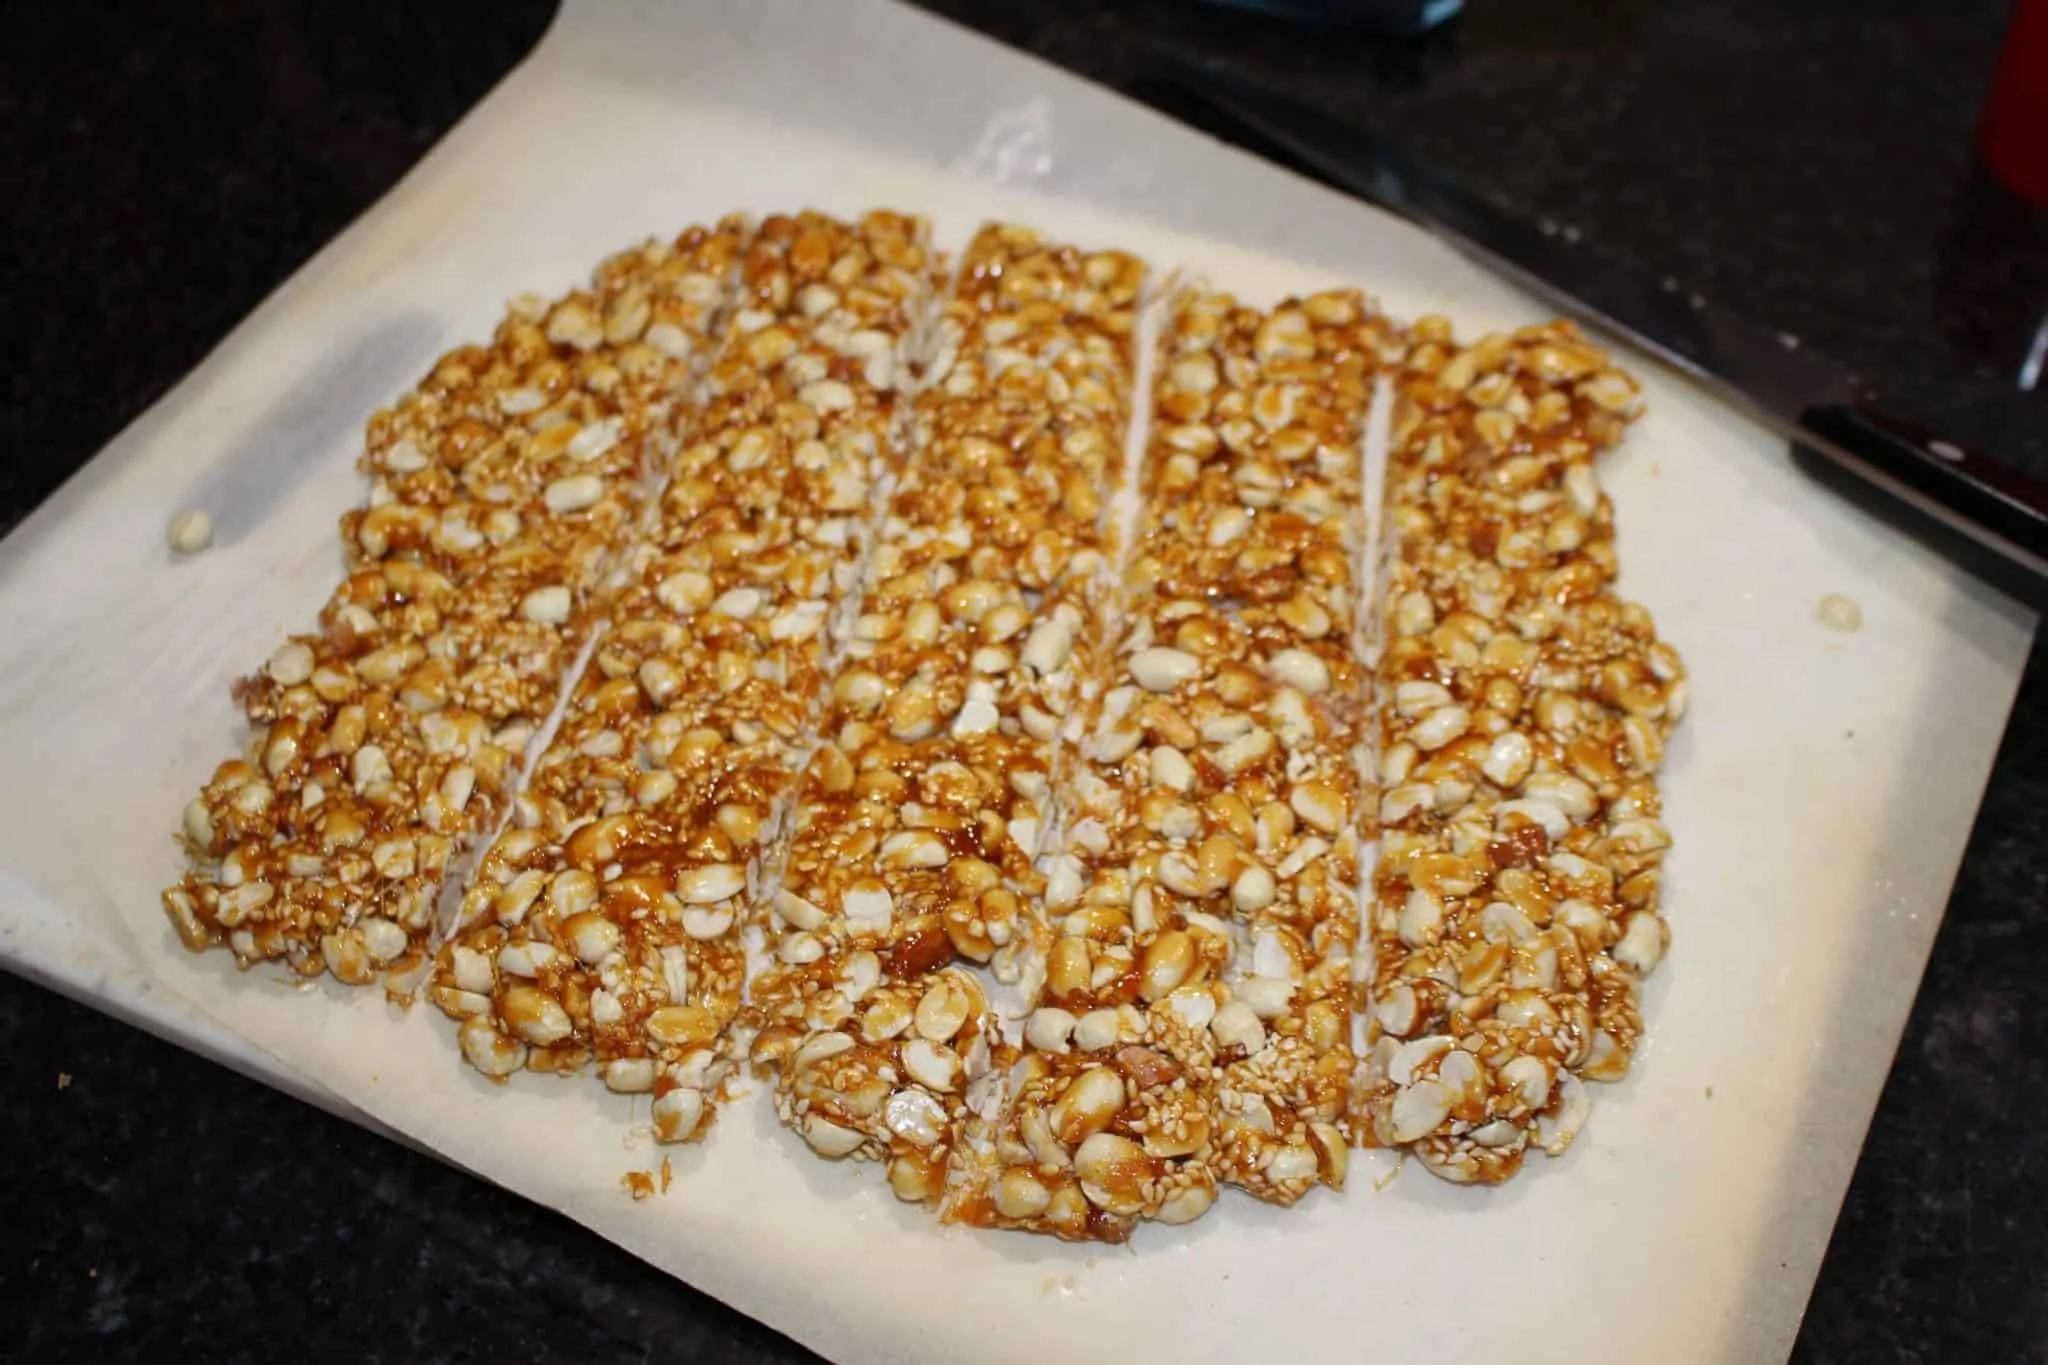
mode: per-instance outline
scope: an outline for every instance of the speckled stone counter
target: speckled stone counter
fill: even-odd
[[[1360,119],[1530,215],[1547,217],[1846,358],[1911,410],[2013,462],[2048,470],[2048,401],[2011,381],[2048,299],[2048,215],[2014,208],[1973,178],[1967,137],[2003,22],[2001,2],[1475,0],[1465,21],[1416,45],[1321,33],[1176,0],[932,0],[928,7],[1102,81],[1139,90],[1165,63],[1212,65]],[[249,1361],[796,1361],[809,1354],[553,1215],[22,982],[0,975],[0,1358]],[[0,239],[1,529],[13,523],[190,368],[237,320],[389,185],[537,40],[550,15],[543,0],[332,6],[214,0],[189,6],[11,4],[0,51],[0,163],[11,168]],[[2037,654],[1794,1356],[1802,1362],[2048,1361],[2048,1046],[2048,671]]]

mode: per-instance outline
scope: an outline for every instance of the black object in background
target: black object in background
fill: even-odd
[[[1418,34],[1450,20],[1464,8],[1465,0],[1199,0],[1204,3],[1262,13],[1280,19],[1328,25],[1350,26],[1399,35]]]

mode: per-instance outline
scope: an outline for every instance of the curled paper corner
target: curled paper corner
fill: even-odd
[[[1002,185],[1028,184],[1046,179],[1054,169],[1052,104],[1047,97],[1039,96],[999,109],[990,117],[974,147],[948,167],[954,173]]]

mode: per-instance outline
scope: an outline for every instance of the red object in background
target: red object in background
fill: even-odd
[[[2048,206],[2048,0],[2014,0],[2005,41],[1979,125],[1977,145],[1981,160],[2012,190],[2037,204]]]

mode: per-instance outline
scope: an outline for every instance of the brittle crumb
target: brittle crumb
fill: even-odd
[[[211,545],[214,533],[214,524],[211,515],[201,509],[191,509],[179,513],[168,524],[166,532],[167,543],[175,553],[188,556],[200,553]]]

